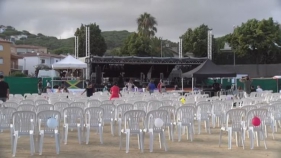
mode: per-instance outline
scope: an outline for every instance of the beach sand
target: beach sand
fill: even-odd
[[[80,145],[77,138],[77,130],[69,131],[68,145],[61,144],[61,151],[59,155],[56,155],[54,137],[45,136],[44,143],[43,153],[40,157],[37,151],[34,156],[30,156],[29,137],[22,137],[18,140],[18,144],[16,158],[26,158],[30,157],[35,158],[105,158],[177,158],[184,158],[188,157],[197,158],[265,158],[281,158],[281,133],[280,129],[275,135],[275,140],[273,140],[271,135],[266,139],[268,150],[264,149],[263,140],[260,147],[255,147],[252,151],[250,148],[250,140],[246,137],[245,148],[235,146],[235,141],[233,138],[232,145],[233,145],[231,150],[228,149],[227,142],[227,133],[223,133],[223,140],[221,148],[218,146],[219,136],[219,128],[211,128],[212,134],[207,134],[202,126],[202,130],[200,135],[197,134],[197,126],[195,126],[196,132],[193,142],[186,139],[186,135],[182,136],[181,142],[178,142],[177,137],[177,133],[175,133],[175,142],[168,140],[168,135],[166,132],[166,141],[168,146],[168,150],[166,153],[163,149],[159,149],[158,135],[154,141],[154,150],[151,154],[149,151],[149,136],[147,133],[145,137],[144,153],[142,153],[138,150],[137,137],[133,135],[130,142],[130,150],[128,154],[125,153],[125,137],[123,137],[123,148],[119,151],[119,137],[116,132],[115,136],[110,135],[110,126],[105,126],[104,131],[104,143],[102,146],[99,142],[99,137],[96,131],[91,131],[90,141],[87,146],[84,142]],[[9,130],[2,133],[0,133],[0,158],[8,158],[12,157],[11,151]]]

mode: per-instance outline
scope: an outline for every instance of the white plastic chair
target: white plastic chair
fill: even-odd
[[[115,105],[111,104],[102,104],[100,107],[104,109],[103,121],[104,125],[106,123],[110,123],[111,127],[111,133],[114,137],[114,123],[115,119],[114,121],[115,117]]]
[[[143,130],[145,127],[145,119],[146,115],[145,111],[141,110],[131,110],[124,113],[124,129],[121,130],[120,140],[120,144],[119,145],[121,151],[122,143],[122,134],[126,134],[126,153],[130,152],[129,151],[130,136],[133,135],[133,134],[138,136],[138,144],[139,148],[143,153],[144,145],[144,137]]]
[[[225,103],[222,101],[216,101],[212,102],[212,124],[214,129],[216,126],[216,122],[217,120],[218,126],[221,126],[222,121],[223,121],[225,114]]]
[[[159,109],[163,104],[161,101],[157,101],[153,100],[154,101],[149,101],[148,104],[147,108],[147,112],[151,112],[150,111]]]
[[[174,141],[174,130],[175,114],[176,112],[175,107],[171,106],[163,106],[158,109],[160,110],[165,110],[169,113],[166,124],[165,126],[168,127],[169,139],[170,140]]]
[[[149,145],[150,151],[150,152],[154,152],[153,151],[154,138],[155,134],[159,134],[160,149],[161,149],[163,145],[165,151],[167,151],[167,147],[165,137],[165,126],[167,123],[167,121],[169,113],[165,110],[153,110],[149,112],[148,111],[146,118],[146,127],[145,132],[149,133],[150,139]],[[158,118],[160,118],[163,122],[164,123],[162,127],[159,127],[161,128],[155,126],[155,120]]]
[[[172,106],[173,102],[172,100],[162,100],[163,106]]]
[[[22,104],[18,106],[17,111],[31,111],[36,112],[36,108],[35,105],[27,104]]]
[[[90,134],[90,130],[93,129],[98,129],[98,131],[100,138],[100,143],[103,144],[103,121],[104,109],[99,107],[90,107],[85,109],[85,117],[86,135],[86,144],[90,143],[89,142]]]
[[[30,152],[32,156],[35,152],[34,137],[34,130],[36,119],[36,113],[31,111],[16,111],[18,112],[14,112],[12,116],[11,132],[12,136],[12,154],[14,158],[16,154],[17,144],[18,138],[22,136],[29,136],[30,138]]]
[[[120,137],[121,134],[121,128],[122,122],[124,118],[124,113],[130,110],[133,110],[133,105],[131,104],[121,104],[119,105],[118,105],[116,110],[117,112],[116,118],[118,122],[118,133]]]
[[[113,104],[114,100],[103,100],[101,103],[102,105],[107,104]]]
[[[54,110],[54,105],[50,104],[39,104],[36,108],[36,112],[37,114],[42,111],[50,110]]]
[[[187,127],[188,128],[187,133],[187,139],[189,139],[189,137],[192,142],[193,140],[194,122],[194,116],[196,112],[196,109],[192,106],[181,106],[183,107],[179,107],[176,112],[176,118],[178,129],[178,140],[180,143],[181,139],[183,128]]]
[[[197,105],[197,115],[196,113],[198,124],[198,134],[202,133],[201,132],[201,121],[205,121],[205,127],[207,133],[207,130],[209,134],[211,134],[210,127],[210,115],[212,110],[212,106],[210,102],[202,102]]]
[[[20,104],[26,104],[35,105],[34,101],[30,99],[28,99],[20,101]]]
[[[134,110],[142,110],[146,112],[147,112],[147,108],[148,102],[144,101],[138,101],[134,103]]]
[[[35,103],[36,107],[38,105],[45,104],[49,104],[49,102],[47,100],[39,99],[40,100],[36,100]]]
[[[268,114],[264,121],[264,125],[265,135],[266,139],[268,136],[267,126],[269,125],[271,127],[272,133],[272,138],[275,139],[274,134],[275,128],[274,117],[275,107],[273,106],[263,106],[259,108],[264,109],[266,109],[268,112]]]
[[[254,138],[256,138],[257,142],[257,146],[260,146],[260,139],[263,138],[264,142],[265,149],[267,149],[267,147],[265,137],[264,125],[264,121],[267,116],[268,111],[265,109],[252,109],[254,110],[250,110],[247,114],[247,128],[249,132],[250,138],[250,148],[253,149],[254,149]],[[253,126],[252,124],[252,120],[254,117],[258,117],[261,121],[261,124],[258,126]],[[254,136],[256,133],[256,137]]]
[[[64,130],[64,143],[67,144],[68,133],[68,129],[71,128],[77,128],[78,136],[78,141],[80,145],[81,143],[81,138],[82,136],[81,131],[83,131],[84,123],[84,112],[82,108],[80,107],[68,107],[63,110],[64,120],[64,126],[63,124]]]
[[[1,105],[3,105],[3,107],[9,107],[17,109],[17,106],[18,108],[19,104],[15,102],[5,102]]]
[[[61,115],[59,111],[49,110],[44,110],[46,111],[42,111],[37,114],[38,127],[39,133],[39,142],[38,140],[39,146],[39,155],[42,155],[43,145],[44,136],[55,136],[56,152],[58,155],[60,151],[60,123]],[[58,126],[57,127],[53,129],[48,127],[47,122],[49,118],[54,118],[57,120],[58,124]]]
[[[83,109],[85,109],[86,108],[85,103],[86,102],[73,102],[71,103],[70,103],[69,107],[79,107]]]
[[[224,123],[221,128],[220,133],[219,143],[219,147],[221,146],[222,134],[223,130],[224,131],[228,132],[228,149],[231,149],[232,147],[232,133],[235,132],[236,134],[236,144],[238,147],[239,141],[242,141],[242,145],[244,150],[244,126],[243,119],[246,115],[246,110],[244,109],[232,109],[227,112],[226,113],[226,120],[222,123]],[[239,133],[241,138],[238,141],[238,137]]]
[[[96,99],[92,99],[88,101],[88,107],[99,107],[101,104],[102,103],[98,100]]]
[[[54,104],[54,110],[59,111],[60,111],[61,115],[62,117],[63,115],[63,110],[68,107],[69,107],[69,104],[66,102],[57,102],[55,103]]]
[[[12,114],[17,111],[16,109],[11,107],[6,107],[8,108],[2,108],[0,109],[1,113],[0,118],[0,131],[3,132],[3,130],[8,129],[10,129],[10,126],[12,118]]]

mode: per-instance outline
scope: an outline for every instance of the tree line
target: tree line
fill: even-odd
[[[214,62],[218,64],[233,64],[234,53],[238,64],[261,64],[278,63],[281,59],[281,25],[273,20],[273,18],[263,19],[264,20],[251,19],[237,27],[236,26],[233,32],[224,36],[216,38],[212,37],[213,41],[212,49]],[[157,32],[157,22],[155,17],[148,13],[143,13],[136,19],[137,27],[137,31],[128,36],[121,47],[115,48],[111,50],[111,55],[122,56],[161,56],[161,46],[163,52],[163,46],[161,43],[161,38],[154,36]],[[189,28],[181,37],[183,40],[183,53],[193,53],[195,57],[207,57],[207,50],[208,30],[210,29],[208,25],[203,24],[193,29]],[[91,36],[91,53],[94,55],[103,56],[106,51],[106,45],[103,37],[100,35],[101,31],[98,25],[94,24],[90,24]],[[84,27],[82,24],[74,34],[85,40]],[[83,56],[85,45],[84,47],[85,42],[82,39],[79,43],[80,47],[81,56]],[[225,52],[221,51],[224,47],[227,42],[231,48],[231,52]],[[177,47],[177,43],[169,43],[172,45]]]

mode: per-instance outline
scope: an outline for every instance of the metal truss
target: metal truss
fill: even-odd
[[[170,65],[168,64],[175,65],[188,65],[186,64],[193,65],[191,64],[197,65],[202,63],[206,61],[208,59],[206,58],[184,58],[166,57],[162,57],[164,58],[158,57],[136,57],[132,56],[128,57],[117,57],[111,56],[103,57],[93,56],[88,57],[90,58],[86,58],[86,63],[99,64],[135,64],[152,65],[150,64],[157,65]]]

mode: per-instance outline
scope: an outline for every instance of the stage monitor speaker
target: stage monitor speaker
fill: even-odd
[[[96,84],[101,84],[102,82],[102,74],[101,67],[97,66],[96,68],[95,66],[96,78]]]

